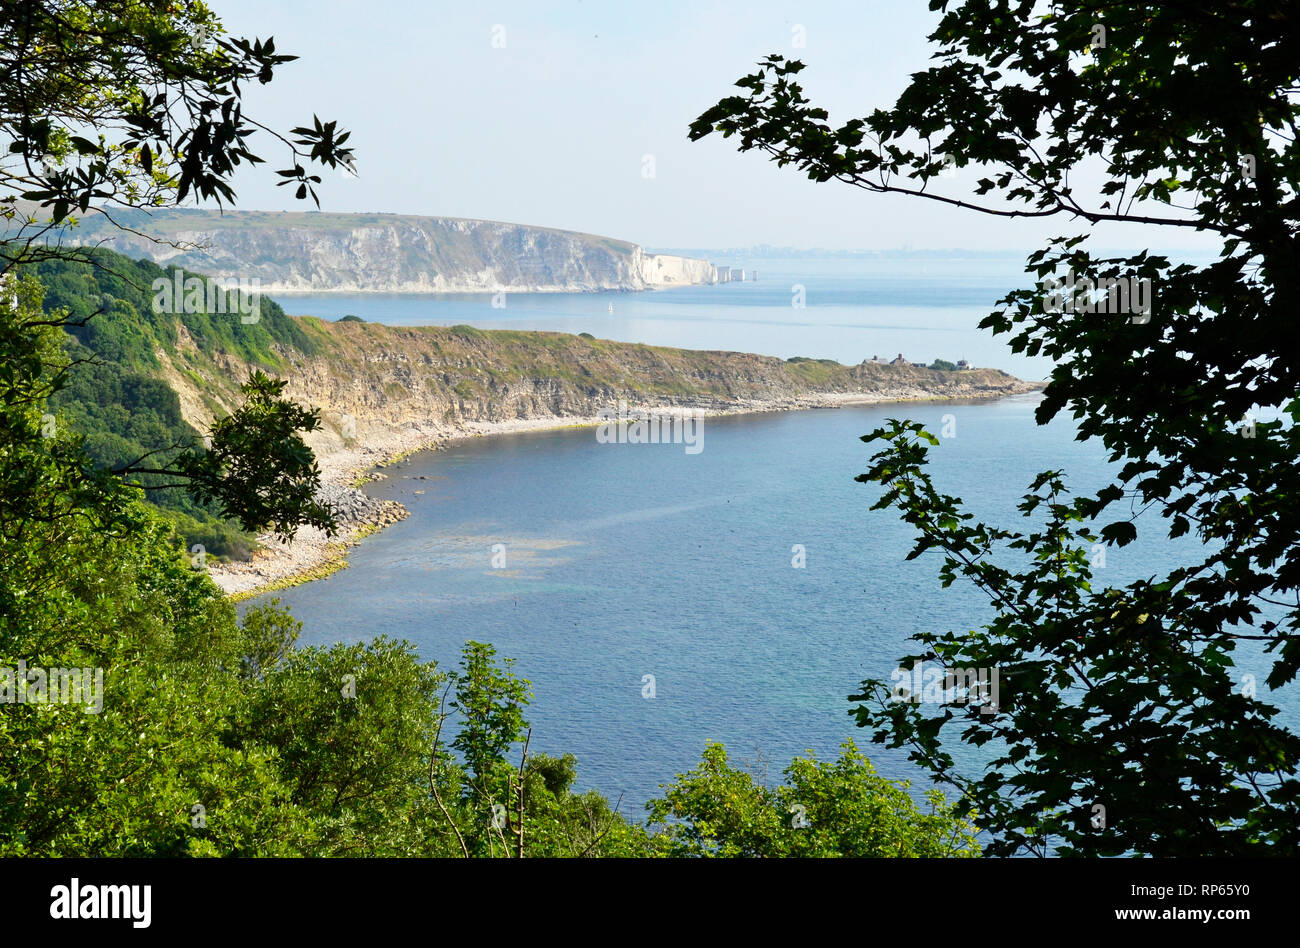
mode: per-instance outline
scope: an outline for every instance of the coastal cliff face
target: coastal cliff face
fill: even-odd
[[[635,272],[646,288],[660,288],[677,285],[707,284],[717,282],[716,268],[705,259],[663,254],[650,254],[637,247],[635,253]]]
[[[169,210],[127,224],[162,238],[162,243],[102,225],[92,215],[73,236],[76,240],[208,275],[225,284],[256,279],[262,292],[505,292],[639,290],[713,282],[717,274],[707,260],[649,253],[633,243],[588,234],[492,221],[398,215],[301,213]]]
[[[1026,392],[1038,387],[991,368],[944,372],[921,367],[865,363],[851,367],[827,360],[787,360],[743,353],[684,350],[607,341],[559,333],[478,330],[471,327],[399,327],[295,317],[319,348],[314,356],[281,346],[288,397],[321,410],[325,430],[313,436],[313,448],[325,456],[353,441],[380,444],[396,431],[425,432],[430,438],[502,423],[534,425],[585,421],[624,402],[632,409],[695,408],[717,413],[827,406],[845,402],[983,398]],[[213,411],[234,408],[234,382],[246,377],[251,366],[225,354],[206,366],[187,358],[184,338],[173,354],[160,351],[169,383],[179,392],[186,419],[200,427],[210,422]]]

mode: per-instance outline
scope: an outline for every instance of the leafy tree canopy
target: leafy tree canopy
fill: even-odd
[[[230,36],[205,3],[167,0],[0,0],[0,137],[9,143],[0,163],[0,189],[9,194],[0,206],[20,235],[0,255],[6,267],[28,259],[67,255],[67,247],[44,248],[37,242],[77,211],[111,214],[114,207],[145,208],[197,199],[232,204],[236,196],[230,181],[239,167],[266,161],[253,148],[252,138],[259,130],[277,142],[287,164],[277,172],[282,184],[296,185],[296,197],[319,202],[315,188],[322,180],[305,166],[313,162],[331,168],[354,165],[347,132],[317,118],[282,135],[244,112],[243,97],[249,83],[269,84],[278,68],[297,58],[277,51],[275,41]],[[40,204],[40,215],[16,204],[19,199]]]
[[[868,760],[848,740],[836,762],[819,762],[812,756],[796,758],[785,771],[788,782],[773,788],[729,764],[724,746],[714,743],[706,748],[700,765],[666,789],[666,795],[648,804],[651,822],[664,824],[664,832],[656,841],[669,855],[736,857],[960,857],[980,855],[972,825],[946,803],[938,790],[927,793],[928,812],[916,805],[905,786],[880,778]]]

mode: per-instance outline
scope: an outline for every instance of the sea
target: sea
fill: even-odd
[[[901,752],[871,743],[871,731],[856,726],[849,697],[864,679],[891,680],[916,633],[975,629],[994,615],[985,595],[966,583],[941,587],[937,553],[907,560],[915,536],[894,510],[872,510],[879,488],[854,481],[879,447],[861,439],[894,417],[921,421],[941,439],[931,454],[934,483],[985,522],[1013,528],[1027,525],[1016,507],[1038,471],[1063,468],[1072,491],[1098,488],[1114,471],[1100,443],[1078,440],[1070,418],[1037,424],[1038,394],[987,401],[884,404],[704,419],[698,453],[682,444],[601,444],[590,427],[479,437],[405,459],[366,492],[405,503],[412,516],[357,545],[342,572],[274,594],[304,623],[302,645],[363,641],[380,634],[411,641],[423,657],[453,669],[467,640],[491,643],[531,685],[532,750],[578,757],[579,789],[595,789],[635,819],[676,775],[696,767],[708,742],[722,742],[733,760],[774,782],[798,754],[832,760],[851,739],[885,776],[928,789],[925,776]],[[1010,289],[1031,285],[1019,257],[746,259],[740,261],[758,280],[639,293],[508,295],[500,308],[486,296],[279,296],[287,312],[336,319],[346,314],[393,325],[449,325],[582,332],[617,340],[858,362],[867,357],[964,360],[1031,379],[1047,378],[1051,363],[1016,354],[976,325]],[[1131,546],[1090,550],[1098,582],[1118,584],[1159,574],[1196,555],[1194,540],[1170,541],[1153,522]],[[1239,673],[1254,674],[1264,695],[1268,664],[1256,650],[1238,654]],[[1288,692],[1281,721],[1300,727],[1300,700]],[[958,765],[978,769],[981,752],[957,747]]]

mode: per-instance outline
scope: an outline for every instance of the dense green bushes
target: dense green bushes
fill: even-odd
[[[174,271],[147,260],[133,260],[107,249],[83,250],[88,262],[55,259],[33,264],[26,269],[45,287],[45,304],[48,310],[65,309],[74,322],[86,321],[86,326],[69,329],[76,339],[99,356],[119,362],[128,370],[157,365],[156,348],[176,348],[181,325],[202,354],[224,351],[272,369],[283,363],[275,348],[278,343],[310,355],[316,351],[315,344],[273,300],[262,297],[256,323],[242,323],[239,312],[207,313],[205,303],[199,312],[155,312],[155,280],[174,284]],[[99,309],[106,310],[103,316],[88,318]],[[185,276],[203,276],[186,272]]]
[[[271,369],[283,366],[282,349],[313,353],[318,345],[271,300],[261,299],[256,323],[242,323],[239,312],[155,312],[155,280],[174,282],[174,272],[143,260],[132,260],[108,250],[85,250],[89,262],[45,261],[27,268],[43,285],[46,312],[65,311],[69,318],[65,348],[71,364],[62,388],[50,400],[50,410],[71,430],[85,436],[84,449],[97,466],[112,470],[157,450],[162,461],[174,456],[177,450],[196,446],[201,435],[182,418],[179,397],[161,378],[157,351],[190,352],[199,366],[211,366],[214,354],[227,353]],[[216,558],[244,559],[257,547],[253,537],[183,491],[149,489],[146,499],[160,507],[187,550],[197,545]],[[133,479],[146,488],[156,487],[169,479],[145,473]],[[180,346],[182,328],[188,339]],[[221,382],[231,382],[210,371]]]
[[[729,764],[724,746],[714,743],[705,748],[701,765],[668,788],[664,798],[651,803],[651,819],[666,825],[659,841],[666,854],[692,856],[781,857],[880,857],[979,856],[974,827],[951,808],[936,790],[928,793],[929,813],[918,808],[905,788],[879,777],[869,762],[849,740],[836,762],[820,762],[811,756],[795,759],[785,771],[789,783],[771,787]]]

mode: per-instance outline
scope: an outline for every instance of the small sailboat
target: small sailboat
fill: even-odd
[[[612,302],[608,304],[607,312],[611,315],[614,313],[614,308]]]

